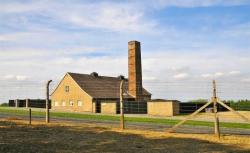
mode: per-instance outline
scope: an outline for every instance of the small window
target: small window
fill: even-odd
[[[70,101],[70,106],[74,106],[74,102],[72,101]]]
[[[82,106],[82,101],[79,101],[77,102],[78,106]]]
[[[62,101],[62,106],[66,106],[66,102],[64,101]]]
[[[59,106],[59,104],[56,100],[55,102],[55,106]]]
[[[69,92],[69,86],[65,86],[65,92]]]

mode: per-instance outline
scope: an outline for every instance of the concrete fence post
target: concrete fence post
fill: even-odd
[[[216,84],[215,80],[213,80],[213,95],[212,99],[213,103],[213,106],[214,120],[215,118],[214,123],[214,132],[217,137],[220,138],[220,134],[219,123],[219,118],[217,113],[218,113],[217,99],[217,95]]]
[[[49,85],[52,81],[53,80],[49,80],[46,85],[46,123],[49,123],[50,122],[49,109]]]
[[[120,128],[123,129],[124,129],[125,125],[124,127],[124,109],[123,106],[124,108],[123,103],[123,92],[124,92],[123,88],[124,84],[124,80],[122,80],[120,84]]]
[[[17,98],[15,101],[15,107],[19,107],[19,100]]]
[[[26,108],[30,107],[29,106],[29,99],[26,99]]]

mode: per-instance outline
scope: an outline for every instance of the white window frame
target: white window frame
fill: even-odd
[[[78,100],[77,103],[78,107],[81,107],[83,103],[81,102],[83,101]]]
[[[56,100],[54,105],[55,107],[59,106],[59,102],[57,101]]]
[[[66,107],[64,106],[66,106],[66,101],[62,101],[62,106]]]
[[[74,101],[72,100],[70,100],[69,103],[72,108],[74,105]]]

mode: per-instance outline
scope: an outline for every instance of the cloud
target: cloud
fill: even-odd
[[[27,79],[28,77],[24,75],[17,75],[16,78],[16,80],[21,81],[23,81]]]
[[[247,81],[250,76],[248,65],[250,65],[249,41],[249,21],[245,24],[240,18],[240,23],[228,24],[224,27],[217,26],[210,31],[199,31],[199,26],[209,26],[214,17],[205,24],[192,21],[196,16],[189,15],[185,17],[181,16],[181,23],[174,22],[168,23],[166,19],[176,21],[176,15],[172,18],[164,13],[179,6],[178,10],[184,8],[241,5],[248,1],[232,1],[210,0],[199,1],[193,0],[182,1],[178,0],[160,1],[127,1],[123,2],[109,1],[50,1],[15,1],[1,2],[0,9],[1,28],[0,33],[0,77],[8,83],[12,83],[14,79],[16,83],[8,88],[10,90],[16,86],[32,86],[32,82],[27,85],[27,81],[45,81],[52,78],[55,82],[67,72],[90,73],[96,70],[100,75],[117,76],[121,74],[127,75],[127,41],[134,39],[142,41],[142,62],[144,83],[156,98],[163,96],[167,99],[174,99],[202,97],[206,98],[210,96],[208,92],[203,90],[211,90],[204,83],[210,83],[209,79],[215,78],[227,85],[232,85],[236,90],[241,86],[232,84],[234,80],[240,80]],[[187,28],[186,20],[198,25],[198,29],[192,27],[192,31]],[[44,85],[34,83],[39,88]],[[163,8],[175,6],[169,10]],[[197,85],[199,89],[190,88]],[[225,20],[221,16],[218,20]],[[14,91],[18,94],[22,91]],[[243,97],[249,96],[243,93]],[[246,87],[244,91],[250,90]],[[196,11],[190,9],[182,9],[187,10]],[[207,17],[202,15],[202,19]],[[225,89],[225,93],[230,91]],[[0,85],[5,84],[1,81]]]
[[[6,79],[6,80],[15,78],[15,76],[13,75],[6,75],[1,78],[5,79]]]
[[[60,17],[67,22],[71,22],[71,23],[81,27],[94,28],[106,29],[111,31],[126,32],[144,32],[151,31],[156,25],[157,24],[153,21],[146,21],[144,18],[143,20],[144,16],[143,12],[137,9],[130,6],[126,7],[116,4],[103,4],[100,6],[97,5],[93,6],[85,6],[82,9],[81,13],[79,12],[74,12],[68,15],[64,15],[62,16],[59,14]]]
[[[219,78],[223,76],[224,76],[226,75],[222,72],[216,72],[213,74],[208,74],[210,73],[200,75],[204,78],[208,78],[212,79]]]
[[[217,72],[213,75],[216,77],[220,77],[224,76],[224,73],[220,72]]]
[[[224,29],[226,30],[222,32],[224,33],[222,33],[225,38],[230,37],[235,38],[240,37],[244,37],[249,38],[250,36],[250,32],[249,30],[250,26],[250,22],[248,22],[244,23],[246,22],[239,24],[235,25],[230,28]]]
[[[250,82],[250,78],[245,78],[240,81],[243,82],[249,83]]]
[[[202,74],[201,76],[204,78],[212,78],[214,76],[211,74]]]
[[[152,81],[157,80],[157,78],[148,76],[143,76],[142,79],[148,81]]]
[[[230,74],[228,75],[238,75],[242,72],[238,71],[232,71],[228,73]]]
[[[211,73],[203,74],[200,76],[204,78],[216,79],[214,78],[227,77],[231,77],[238,76],[242,73],[239,71],[231,71],[227,73],[223,72],[216,72],[212,74]]]
[[[46,18],[54,24],[59,26],[67,24],[69,28],[96,29],[119,32],[153,32],[153,28],[158,24],[154,20],[146,18],[144,12],[146,11],[141,7],[135,6],[136,3],[125,2],[121,3],[111,2],[93,2],[95,3],[81,2],[74,3],[67,1],[61,2],[59,3],[55,1],[32,1],[28,3],[16,3],[18,2],[10,3],[6,3],[0,6],[0,12],[10,15],[14,15],[17,13],[21,16],[16,18],[16,20],[11,20],[8,18],[4,19],[10,22],[7,24],[16,27],[15,23],[19,22],[19,26],[23,24],[23,27],[27,28],[28,27],[39,26],[39,24],[36,24],[31,21],[32,16],[38,16],[41,18]],[[47,28],[51,28],[51,26],[47,26]],[[15,9],[8,9],[13,8]],[[42,15],[45,14],[45,16]],[[13,22],[13,24],[10,23]]]
[[[189,77],[189,74],[185,73],[179,73],[181,74],[177,74],[172,77],[175,79],[185,79]]]
[[[3,13],[22,13],[29,12],[40,11],[46,8],[46,6],[44,2],[45,2],[47,1],[41,2],[43,1],[31,1],[27,3],[23,2],[13,1],[10,3],[9,2],[7,3],[1,2],[0,8],[0,12]]]
[[[232,77],[236,77],[240,80],[250,77],[250,76],[230,75],[230,72],[237,73],[229,69],[236,69],[232,67],[225,68],[223,65],[227,65],[228,61],[231,61],[232,58],[238,58],[236,54],[226,54],[226,60],[218,60],[222,58],[215,52],[214,54],[216,58],[211,61],[203,51],[195,54],[190,55],[189,52],[185,53],[176,51],[174,52],[169,51],[167,52],[152,52],[145,54],[143,49],[144,56],[142,60],[143,74],[143,81],[148,90],[152,92],[155,98],[163,97],[161,98],[182,99],[193,99],[196,97],[202,97],[206,98],[210,96],[210,88],[205,83],[210,83],[210,80],[205,80],[201,78],[197,77],[200,73],[207,78],[216,76],[224,79],[219,81],[221,84],[225,84],[227,85],[232,84]],[[100,75],[113,76],[117,76],[121,74],[127,76],[127,55],[120,56],[116,56],[92,57],[82,56],[79,58],[75,58],[71,56],[60,56],[52,58],[48,58],[45,63],[43,59],[27,60],[23,63],[23,59],[16,60],[15,63],[10,63],[1,71],[0,75],[4,76],[10,74],[22,74],[22,75],[10,75],[9,78],[15,79],[19,76],[19,80],[45,80],[51,79],[55,82],[59,82],[58,78],[62,78],[65,73],[69,71],[71,72],[84,73],[89,74],[94,71],[98,72]],[[245,71],[245,64],[235,62],[234,65],[238,71]],[[23,85],[17,84],[15,86],[28,86],[25,82]],[[224,93],[231,93],[226,89],[222,89]],[[240,87],[234,86],[235,90]],[[186,92],[186,96],[182,94]],[[8,88],[12,89],[12,86]],[[238,91],[239,93],[242,89]]]
[[[180,0],[153,0],[155,1],[149,0],[150,2],[154,2],[149,4],[152,5],[156,8],[162,8],[174,6],[179,7],[189,8],[192,7],[203,7],[220,6],[235,6],[239,5],[248,4],[250,3],[248,0],[201,0],[203,1],[197,0],[184,0],[186,1]]]
[[[28,76],[22,75],[15,75],[9,74],[2,77],[3,80],[12,80],[23,81],[28,79]]]
[[[56,58],[56,59],[60,58],[64,58],[65,59],[72,56],[76,56],[79,57],[88,55],[92,53],[96,53],[98,50],[102,50],[102,48],[100,47],[85,46],[81,46],[79,47],[72,47],[66,48],[68,47],[55,48],[57,49],[50,48],[46,48],[42,49],[38,48],[29,48],[23,47],[25,48],[19,47],[15,47],[1,48],[0,55],[0,60],[3,62],[11,62],[17,60],[19,60],[24,61],[21,59],[28,59],[33,62],[35,61],[33,60],[41,59]]]

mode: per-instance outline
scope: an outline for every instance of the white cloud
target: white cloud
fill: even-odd
[[[206,78],[212,79],[219,78],[225,75],[223,72],[216,72],[212,74],[209,73],[203,74],[202,73],[201,77]]]
[[[3,76],[2,79],[6,80],[9,81],[7,80],[12,80],[23,81],[28,79],[28,77],[24,75],[15,75],[10,74]]]
[[[224,75],[224,73],[222,72],[216,72],[214,75],[214,77],[220,77]]]
[[[0,12],[5,13],[23,13],[21,14],[30,13],[39,15],[42,14],[46,14],[47,17],[56,22],[60,24],[68,24],[69,27],[88,28],[97,29],[120,32],[153,32],[153,28],[158,24],[153,20],[146,19],[144,13],[146,9],[142,7],[137,7],[137,3],[125,2],[121,3],[111,2],[97,2],[93,3],[83,2],[74,3],[67,1],[61,2],[59,3],[55,1],[33,1],[28,3],[11,3],[1,4],[0,8]],[[34,25],[25,19],[24,23],[27,27],[31,27]],[[14,23],[22,21],[21,18],[26,18],[22,15],[18,18],[18,21],[14,20]]]
[[[250,82],[250,78],[245,78],[240,81],[243,82],[249,83]]]
[[[212,78],[214,76],[211,74],[202,74],[201,76],[204,78]]]
[[[179,73],[181,74],[177,74],[172,77],[175,79],[185,79],[189,77],[189,74],[185,73]]]
[[[238,24],[231,27],[232,28],[227,28],[224,32],[223,30],[222,36],[223,34],[224,38],[233,37],[233,38],[242,37],[240,38],[244,37],[249,38],[250,36],[250,30],[249,32],[250,26],[250,22],[248,22],[246,23]]]
[[[89,54],[94,53],[98,50],[102,50],[104,48],[98,47],[87,46],[75,47],[63,47],[63,46],[60,48],[52,49],[54,48],[45,49],[35,48],[17,47],[1,48],[0,55],[0,59],[3,63],[4,61],[11,62],[12,62],[12,60],[24,59],[28,59],[32,61],[32,63],[34,59],[46,59],[54,57],[55,59],[62,58],[65,60],[67,58],[75,55],[82,56]]]
[[[56,59],[54,62],[55,64],[60,65],[65,65],[70,64],[74,61],[73,60],[72,58],[58,58],[60,59]]]
[[[249,1],[247,0],[184,0],[186,1],[180,0],[149,0],[150,2],[154,2],[149,4],[152,5],[157,8],[162,8],[170,6],[185,7],[201,7],[218,6],[232,6],[236,5],[249,4]]]
[[[199,35],[198,31],[194,36],[192,32],[183,32],[182,29],[176,29],[164,24],[164,29],[162,34],[156,37],[146,37],[149,32],[158,32],[162,30],[158,26],[157,19],[148,17],[147,11],[153,13],[155,8],[172,6],[183,7],[192,7],[222,5],[237,5],[244,1],[229,1],[209,0],[201,1],[189,0],[186,1],[174,0],[167,1],[150,1],[150,4],[144,1],[114,2],[100,2],[94,3],[81,2],[73,3],[69,1],[58,2],[54,1],[35,1],[28,3],[14,3],[9,2],[8,6],[0,4],[0,13],[6,15],[4,24],[11,25],[11,29],[19,29],[24,32],[15,32],[0,34],[1,47],[0,54],[0,74],[2,79],[17,80],[27,80],[34,78],[37,80],[46,80],[51,79],[56,80],[61,77],[68,71],[82,73],[89,73],[96,70],[101,75],[116,76],[120,74],[127,75],[127,41],[131,39],[137,39],[143,43],[142,49],[143,78],[145,82],[154,80],[155,84],[149,84],[148,88],[150,91],[157,88],[162,91],[166,98],[170,98],[171,94],[176,94],[176,99],[182,96],[181,91],[193,85],[192,83],[183,85],[183,83],[189,80],[207,82],[207,80],[201,78],[217,78],[229,84],[234,79],[247,81],[249,76],[242,76],[249,73],[250,58],[249,49],[245,48],[240,45],[232,46],[234,45],[224,43],[219,46],[210,41],[210,35]],[[238,26],[227,31],[232,36],[238,37],[248,35],[249,24]],[[96,56],[88,57],[86,53],[106,52],[110,51],[114,54],[103,57]],[[177,83],[180,88],[176,88],[171,84],[165,87],[165,84],[156,84],[159,80],[163,82]],[[197,90],[193,89],[188,91],[190,95],[196,94]],[[159,95],[157,90],[153,95]],[[21,75],[7,75],[9,74],[23,74]],[[123,32],[122,34],[116,32]]]
[[[155,27],[157,23],[151,19],[151,20],[146,19],[144,15],[144,11],[141,9],[137,7],[133,6],[133,4],[124,4],[126,5],[114,3],[103,3],[99,5],[86,5],[82,6],[79,11],[71,13],[72,14],[60,16],[66,21],[69,21],[74,24],[84,27],[105,29],[111,31],[126,32],[152,32],[153,28]]]
[[[148,76],[143,76],[142,79],[148,81],[152,81],[157,80],[157,78]]]
[[[169,51],[167,52],[153,52],[145,54],[144,50],[142,50],[145,56],[143,57],[142,62],[143,71],[147,70],[143,75],[144,83],[149,91],[152,91],[153,95],[157,98],[162,95],[166,98],[179,99],[184,96],[185,100],[189,98],[188,96],[192,96],[192,98],[199,97],[209,98],[210,94],[210,87],[203,84],[211,82],[200,78],[195,78],[196,75],[203,74],[202,76],[207,78],[216,76],[220,79],[223,75],[223,80],[217,81],[226,85],[230,85],[232,77],[236,77],[240,80],[242,80],[241,75],[229,75],[229,72],[233,72],[231,69],[245,72],[244,71],[249,68],[245,67],[247,61],[243,61],[244,64],[235,62],[233,66],[224,67],[223,65],[227,65],[229,61],[233,61],[238,58],[236,54],[229,53],[220,55],[213,53],[216,55],[216,59],[212,60],[202,51],[198,53],[190,55],[189,52],[185,53],[176,51],[174,52]],[[21,75],[10,75],[9,78],[22,80],[35,78],[37,80],[46,80],[51,79],[56,82],[60,78],[67,72],[87,73],[88,74],[96,70],[100,75],[115,76],[122,74],[127,76],[127,55],[123,56],[119,56],[111,57],[113,56],[97,57],[85,57],[77,58],[66,56],[60,56],[52,58],[48,58],[45,63],[43,59],[30,60],[26,60],[24,65],[23,63],[23,59],[16,60],[15,63],[11,63],[7,66],[0,63],[4,68],[0,75],[7,76],[4,72],[11,74],[23,74]],[[223,93],[230,93],[229,89],[223,89]],[[224,55],[225,60],[219,60],[223,58],[220,58]],[[181,95],[181,93],[187,93],[187,95]],[[188,82],[190,81],[194,81],[196,83]],[[238,85],[233,87],[237,89]],[[241,89],[237,92],[243,91]],[[23,86],[26,86],[25,82]],[[21,86],[19,84],[15,86]],[[248,88],[244,89],[248,91]]]
[[[42,2],[43,1],[33,1],[28,3],[22,2],[17,2],[5,3],[1,3],[0,8],[0,12],[3,13],[22,13],[27,12],[40,11],[46,8],[48,6],[44,5],[46,4],[46,1]]]
[[[23,81],[27,79],[28,77],[24,75],[17,75],[16,78],[16,80],[21,81]]]
[[[3,79],[8,79],[6,80],[11,79],[15,78],[15,76],[10,74],[8,75],[3,76]]]
[[[215,78],[219,78],[223,76],[228,77],[238,76],[240,73],[241,75],[240,71],[231,71],[227,73],[221,72],[217,72],[212,74],[208,73],[206,74],[202,74],[201,77],[206,78],[211,78],[209,79]]]
[[[143,19],[144,14],[140,11],[135,8],[128,6],[130,7],[126,7],[119,5],[114,5],[106,4],[108,5],[96,6],[85,6],[82,11],[82,13],[78,12],[73,13],[69,15],[60,16],[66,21],[68,21],[76,25],[84,27],[93,28],[100,28],[107,29],[112,31],[137,32],[146,32],[151,30],[156,24],[155,22],[151,21],[147,21]]]
[[[229,72],[229,75],[239,75],[240,73],[240,71],[233,71]]]

